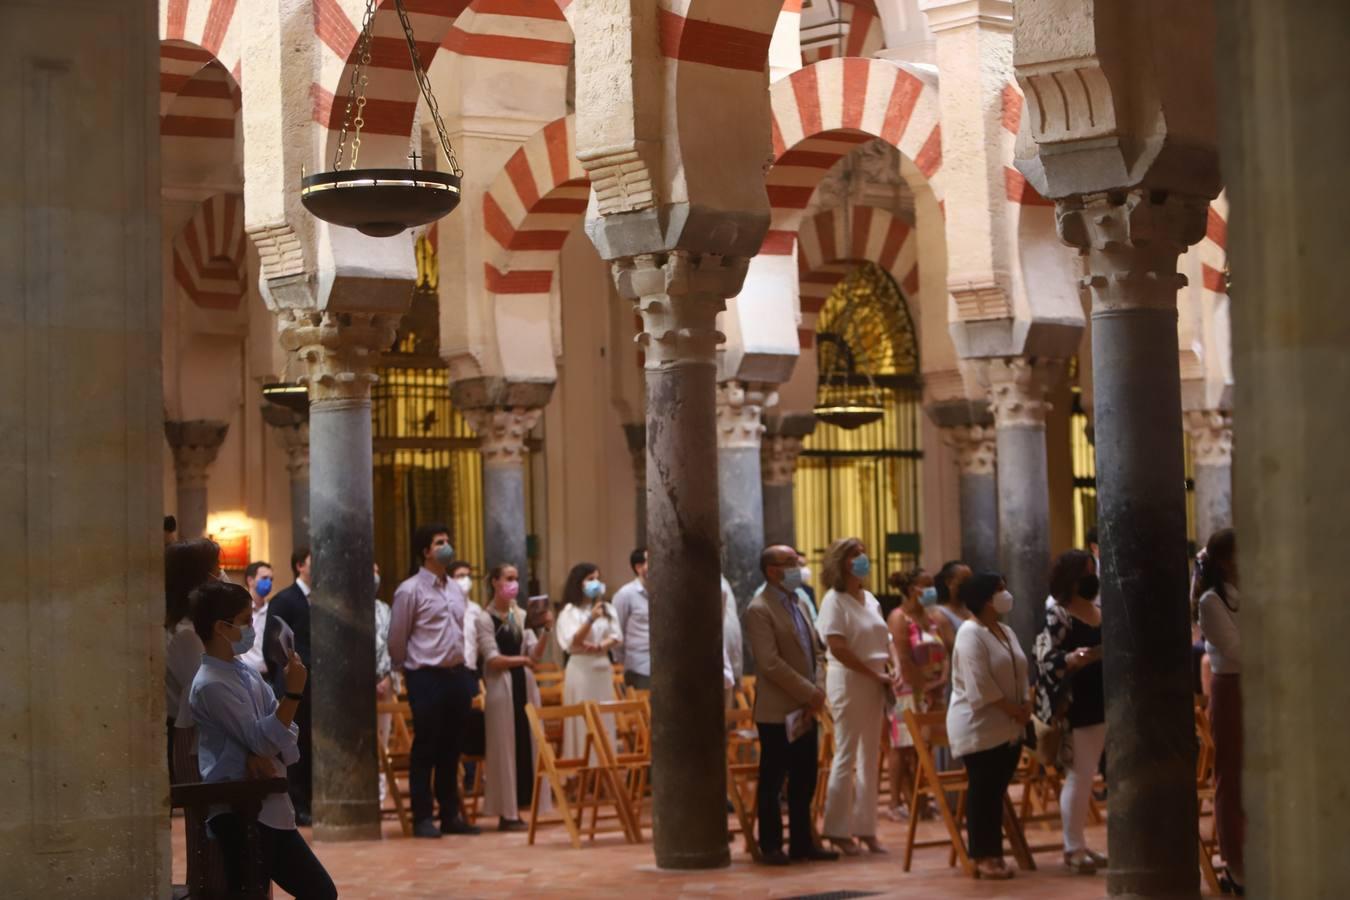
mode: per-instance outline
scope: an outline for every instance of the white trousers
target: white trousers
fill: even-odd
[[[1065,853],[1073,853],[1086,849],[1085,828],[1088,817],[1093,782],[1105,744],[1106,728],[1104,724],[1074,728],[1069,735],[1072,746],[1072,767],[1067,773],[1060,796],[1060,801]]]
[[[832,838],[871,837],[876,835],[882,726],[884,722],[885,690],[877,681],[840,665],[831,665],[827,672],[827,694],[834,725],[834,755],[829,776],[822,835]]]

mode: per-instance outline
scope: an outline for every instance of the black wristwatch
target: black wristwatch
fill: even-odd
[[[303,701],[303,693],[296,693],[287,691],[283,696],[287,699],[298,701]]]

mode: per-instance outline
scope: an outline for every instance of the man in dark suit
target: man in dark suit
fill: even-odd
[[[295,580],[293,584],[276,595],[269,604],[265,634],[276,632],[275,619],[284,622],[293,634],[295,648],[307,668],[312,667],[309,596],[311,591],[310,567],[312,555],[307,547],[300,547],[291,554],[291,567]],[[312,821],[311,799],[312,795],[311,716],[311,680],[306,683],[304,694],[294,720],[299,728],[300,759],[288,768],[290,793],[298,825],[309,825]]]

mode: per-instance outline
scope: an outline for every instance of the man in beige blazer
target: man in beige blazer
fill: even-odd
[[[838,853],[816,846],[811,833],[811,804],[817,780],[817,728],[814,717],[824,708],[825,662],[824,647],[813,626],[809,612],[795,591],[801,585],[801,573],[795,549],[778,544],[764,549],[760,566],[767,582],[745,610],[742,623],[756,664],[755,718],[761,743],[758,789],[759,846],[764,864],[784,866],[793,861],[838,859]],[[782,849],[782,825],[779,799],[785,779],[788,786],[790,853],[785,855]],[[808,728],[793,741],[789,741],[787,722],[804,714],[808,717]]]

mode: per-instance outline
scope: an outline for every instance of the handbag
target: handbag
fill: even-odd
[[[1050,722],[1046,722],[1037,717],[1033,716],[1028,724],[1027,735],[1027,746],[1033,757],[1047,767],[1058,767],[1060,756],[1066,742],[1068,729],[1066,718],[1056,717]]]

